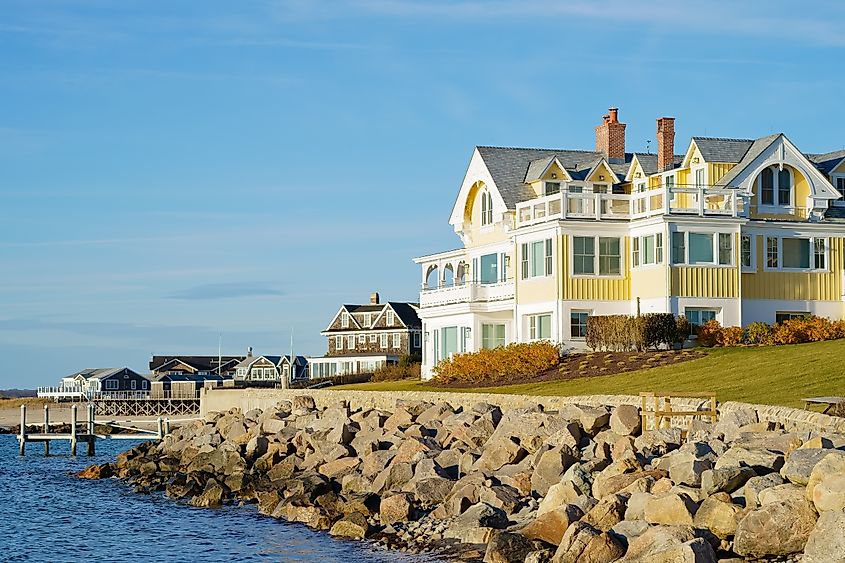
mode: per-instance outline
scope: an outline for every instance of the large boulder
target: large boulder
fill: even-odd
[[[506,438],[497,440],[493,443],[488,442],[485,446],[481,456],[476,462],[473,469],[481,472],[492,473],[506,465],[517,463],[527,456],[527,451],[518,443],[511,438]]]
[[[525,537],[535,540],[541,540],[554,545],[559,545],[564,533],[572,523],[581,519],[584,515],[580,508],[572,504],[566,504],[556,509],[539,514],[534,520],[520,530]]]
[[[366,517],[357,511],[346,515],[332,525],[329,534],[336,537],[359,540],[363,539],[368,534],[369,526]]]
[[[764,476],[755,476],[750,478],[745,484],[742,489],[743,496],[745,500],[745,504],[746,508],[757,508],[760,503],[758,499],[759,493],[764,490],[776,486],[784,484],[783,478],[777,473],[771,473]]]
[[[749,512],[739,521],[734,540],[734,551],[740,555],[753,558],[760,558],[772,556],[785,556],[802,551],[815,525],[817,517],[812,507],[805,499],[799,502],[777,502]]]
[[[662,525],[692,525],[697,507],[695,503],[685,494],[668,493],[661,495],[656,495],[647,500],[644,510],[644,518],[648,523]]]
[[[560,482],[563,475],[576,460],[576,458],[571,449],[567,446],[558,446],[545,452],[540,456],[531,479],[532,488],[541,496],[545,496],[551,486]]]
[[[636,438],[635,443],[636,450],[646,456],[662,456],[669,452],[679,448],[683,441],[681,428],[670,428],[669,429],[647,430],[643,431],[641,435]]]
[[[706,470],[701,475],[701,489],[703,494],[708,496],[720,492],[726,492],[731,493],[744,486],[747,481],[756,475],[755,471],[749,467],[742,467],[736,465]]]
[[[552,563],[610,563],[619,559],[624,555],[625,549],[618,539],[606,532],[602,532],[591,526],[582,522],[575,522],[567,529],[562,538],[559,546],[552,559]]]
[[[623,560],[627,563],[652,563],[656,561],[665,561],[698,563],[700,561],[709,563],[715,559],[704,559],[688,558],[684,556],[674,559],[666,559],[664,554],[671,554],[676,551],[678,547],[696,540],[695,530],[689,526],[653,526],[640,535],[629,542],[627,552]]]
[[[828,511],[840,511],[845,509],[845,474],[837,474],[828,476],[816,485],[813,490],[812,499],[814,505],[816,509],[820,514]],[[845,528],[842,532],[845,533]]]
[[[708,469],[712,469],[713,463],[707,459],[700,459],[691,453],[685,452],[676,452],[671,459],[669,471],[669,476],[674,483],[687,485],[693,487],[699,487],[701,484],[701,474]]]
[[[602,499],[584,515],[581,521],[592,526],[597,529],[603,531],[607,531],[624,519],[626,508],[627,497],[622,495],[609,495]]]
[[[450,539],[456,539],[463,543],[475,544],[488,542],[494,530],[503,529],[508,526],[508,518],[501,510],[485,503],[478,503],[466,510],[463,514],[453,519],[444,533],[444,537]]]
[[[825,456],[814,466],[807,483],[806,492],[806,498],[812,501],[814,489],[817,484],[831,476],[845,474],[845,451],[832,450],[829,454]]]
[[[829,454],[832,450],[824,449],[818,449],[802,448],[791,452],[788,456],[783,466],[780,470],[781,476],[793,483],[798,485],[805,486],[808,484],[811,473],[816,464]]]
[[[766,450],[749,449],[735,446],[733,446],[721,455],[715,465],[715,469],[719,469],[739,466],[752,468],[757,474],[761,475],[778,471],[784,466],[784,458],[783,454]]]
[[[734,535],[737,527],[737,516],[742,510],[740,507],[732,503],[731,497],[726,493],[718,493],[709,497],[702,502],[695,514],[693,521],[695,527],[708,529],[719,538],[726,539]]]
[[[484,563],[523,563],[529,554],[537,550],[540,546],[524,536],[516,533],[504,532],[497,532],[492,534],[483,559]]]
[[[802,563],[845,563],[845,509],[822,512],[806,543]]]
[[[805,488],[791,483],[786,483],[762,490],[758,495],[758,501],[760,506],[783,502],[793,502],[805,500]]]
[[[583,407],[581,410],[580,422],[582,427],[587,434],[594,435],[603,429],[608,425],[610,418],[610,414],[605,407]]]
[[[620,405],[614,409],[609,421],[611,430],[616,434],[622,436],[634,436],[640,433],[641,427],[641,417],[638,408],[632,405]]]
[[[413,509],[412,498],[409,494],[396,494],[381,499],[379,510],[379,518],[382,523],[387,525],[399,522],[406,522],[410,520]]]

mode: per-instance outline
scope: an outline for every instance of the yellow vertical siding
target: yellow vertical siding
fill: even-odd
[[[716,184],[728,171],[734,167],[734,164],[730,163],[708,163],[708,169],[709,183],[712,185]]]
[[[688,266],[672,266],[670,274],[672,296],[689,297],[735,298],[739,296],[739,275],[737,267],[710,267]]]
[[[570,275],[570,266],[569,262],[571,237],[565,234],[560,241],[563,259],[561,261],[563,268],[561,277],[562,291],[562,298],[566,300],[599,300],[603,301],[618,300],[629,300],[631,283],[629,258],[630,252],[630,243],[628,237],[622,237],[622,266],[624,277],[613,278],[599,277],[575,278]]]
[[[757,272],[742,274],[742,297],[748,299],[806,300],[837,301],[842,298],[843,238],[829,238],[829,272],[794,272],[764,271],[765,251],[763,236],[757,236],[756,246],[757,250]]]

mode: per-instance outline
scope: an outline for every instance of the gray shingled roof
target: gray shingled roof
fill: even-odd
[[[730,169],[716,184],[718,186],[730,186],[732,181],[755,159],[778,138],[784,134],[778,133],[754,140],[745,153],[735,166]]]
[[[692,137],[702,156],[706,162],[720,162],[739,163],[755,141],[751,139],[737,139],[723,138],[701,137]]]
[[[828,175],[845,157],[845,149],[836,151],[820,154],[807,154],[805,155],[810,161],[814,163],[819,170]]]

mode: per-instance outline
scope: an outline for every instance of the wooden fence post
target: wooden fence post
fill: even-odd
[[[74,457],[77,453],[77,405],[73,404],[71,408],[71,434],[70,443],[71,453]]]
[[[44,416],[43,431],[45,435],[50,433],[49,424],[49,408],[48,404],[44,404]],[[49,439],[45,439],[44,444],[44,455],[49,457],[50,449],[50,443]]]
[[[163,421],[162,417],[158,417],[157,422],[158,439],[162,439],[164,436],[164,430]]]
[[[19,438],[20,442],[19,447],[19,451],[21,456],[25,455],[26,433],[26,405],[22,404],[20,408],[21,414],[20,431]]]

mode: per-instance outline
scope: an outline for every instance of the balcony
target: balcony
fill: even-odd
[[[515,293],[513,280],[487,284],[466,282],[462,284],[432,288],[423,285],[420,297],[420,304],[422,308],[464,303],[486,303],[510,300],[514,298]]]
[[[748,208],[746,195],[733,188],[690,186],[677,186],[667,186],[631,194],[591,193],[563,192],[530,200],[517,205],[516,215],[518,227],[562,219],[620,220],[629,220],[661,215],[678,214],[682,215],[744,217]]]

